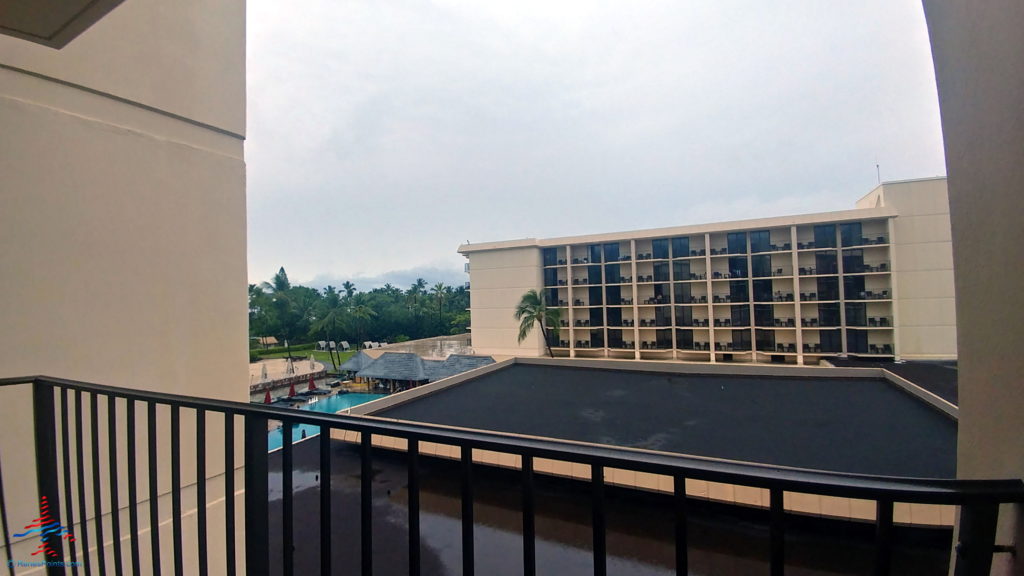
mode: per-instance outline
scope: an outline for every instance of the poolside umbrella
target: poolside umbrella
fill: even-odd
[[[267,367],[266,363],[262,363],[261,368],[261,377],[260,381],[266,381],[268,380],[268,376]]]
[[[294,382],[292,382],[289,391],[288,396],[291,397],[295,396],[296,394],[295,386]]]
[[[309,380],[308,391],[314,391],[318,388],[315,385],[313,376],[310,376]]]
[[[273,403],[272,402],[271,394],[269,390],[267,390],[265,394],[264,403],[267,404]]]
[[[315,364],[314,355],[313,356],[312,352],[309,358],[309,367],[310,371],[315,370]]]

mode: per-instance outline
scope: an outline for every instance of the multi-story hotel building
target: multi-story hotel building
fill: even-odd
[[[947,359],[956,357],[956,326],[950,221],[945,177],[884,183],[859,200],[853,210],[585,236],[471,244],[458,248],[470,261],[472,345],[477,353],[535,355],[546,353],[539,331],[520,344],[513,309],[526,289],[542,290],[548,304],[561,308],[561,323],[550,333],[555,356],[762,362],[815,363],[822,357],[840,355],[883,358]]]

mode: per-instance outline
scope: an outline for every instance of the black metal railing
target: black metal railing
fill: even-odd
[[[235,427],[240,425],[244,435],[244,550],[247,575],[267,575],[271,566],[268,430],[270,421],[282,422],[282,512],[280,552],[286,576],[294,573],[293,427],[301,423],[320,427],[322,439],[335,430],[360,432],[360,478],[361,574],[373,574],[373,543],[372,468],[375,436],[401,438],[407,442],[409,573],[420,574],[420,447],[426,442],[456,446],[460,449],[461,518],[463,574],[474,573],[474,461],[474,449],[520,455],[524,574],[536,574],[535,460],[539,458],[589,465],[594,574],[606,575],[605,470],[611,468],[664,475],[673,478],[674,494],[676,573],[687,574],[687,478],[767,489],[769,493],[770,570],[773,575],[784,574],[786,513],[783,502],[785,491],[876,501],[874,574],[888,574],[893,541],[893,503],[959,505],[959,541],[954,550],[957,576],[987,575],[991,566],[999,504],[1024,502],[1024,483],[1020,480],[921,480],[822,472],[472,431],[135,390],[45,377],[0,379],[0,386],[32,386],[37,486],[57,518],[81,527],[68,551],[72,562],[89,556],[90,542],[97,544],[96,573],[124,574],[126,568],[120,545],[123,535],[117,512],[111,515],[113,550],[106,554],[102,504],[104,488],[108,489],[110,511],[119,511],[118,468],[119,438],[123,438],[127,466],[129,573],[161,574],[161,553],[172,554],[174,575],[186,573],[182,525],[182,460],[185,453],[196,458],[197,538],[196,557],[187,559],[203,576],[209,573],[206,463],[208,414],[223,416],[225,564],[223,574],[237,573],[235,489]],[[148,478],[154,480],[165,465],[170,471],[171,527],[170,550],[161,548],[158,482],[149,481],[150,564],[141,565],[140,534],[145,519],[139,517],[137,423],[136,408],[145,407],[147,440],[144,452]],[[319,509],[330,510],[332,453],[329,442],[319,442]],[[332,573],[332,514],[320,513],[320,573]],[[170,463],[160,461],[158,413],[169,412]],[[101,470],[100,406],[106,405],[107,470]],[[0,502],[6,551],[11,556],[2,470],[0,466]],[[86,474],[92,475],[92,528],[88,526]],[[182,411],[194,414],[196,426],[182,435]],[[90,563],[70,568],[71,574],[92,574]],[[83,407],[89,405],[89,430],[83,430]],[[195,436],[195,449],[182,447],[182,438]],[[64,558],[61,540],[51,543],[58,557]],[[66,574],[66,568],[49,566],[47,574]],[[90,459],[84,456],[86,441],[90,447]]]

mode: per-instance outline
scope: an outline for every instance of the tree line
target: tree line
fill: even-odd
[[[249,329],[251,337],[273,336],[281,343],[294,344],[319,341],[348,341],[354,345],[366,341],[380,341],[393,342],[466,332],[469,322],[469,293],[464,286],[452,287],[439,282],[431,286],[421,277],[405,290],[389,284],[362,293],[352,282],[345,281],[341,287],[327,286],[322,290],[290,283],[284,267],[268,282],[249,285]]]

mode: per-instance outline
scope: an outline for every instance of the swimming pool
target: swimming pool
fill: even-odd
[[[326,397],[322,397],[320,401],[302,407],[301,409],[319,412],[334,413],[355,406],[385,397],[385,394],[347,393]],[[307,437],[319,434],[320,426],[301,424],[293,427],[293,442],[300,440],[304,431]],[[268,450],[272,451],[281,448],[283,443],[282,432],[279,428],[268,432]]]

